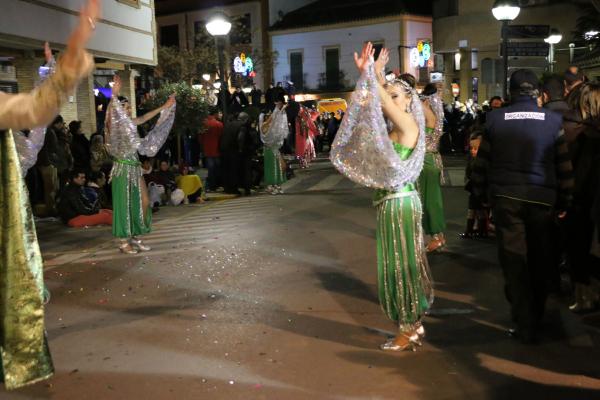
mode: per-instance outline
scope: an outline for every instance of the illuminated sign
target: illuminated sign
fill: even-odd
[[[409,54],[410,62],[411,67],[415,68],[419,67],[422,68],[426,66],[431,67],[431,63],[432,57],[431,47],[430,43],[423,41],[418,41],[417,46],[411,49]]]
[[[460,85],[457,83],[451,83],[452,93],[454,97],[458,97],[460,94]]]
[[[244,76],[251,76],[251,77],[255,76],[253,60],[248,56],[245,55],[245,53],[241,53],[237,58],[236,56],[233,62],[233,67],[235,72],[243,75]]]

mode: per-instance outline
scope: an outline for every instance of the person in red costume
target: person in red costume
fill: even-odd
[[[305,168],[309,167],[310,163],[316,156],[314,141],[319,132],[315,122],[319,115],[319,113],[315,110],[310,109],[304,106],[300,106],[299,112],[295,122],[296,126],[296,136],[295,141],[296,157],[300,162],[301,167]]]

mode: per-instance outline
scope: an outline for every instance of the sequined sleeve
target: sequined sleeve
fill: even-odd
[[[106,144],[110,154],[117,159],[128,159],[136,156],[137,149],[139,148],[141,141],[137,132],[137,129],[132,120],[123,107],[117,98],[114,95],[108,107],[108,122],[107,126],[108,132]]]
[[[279,110],[276,106],[271,117],[271,123],[267,131],[268,132],[261,132],[261,138],[265,146],[273,150],[278,150],[283,144],[284,140],[289,133],[287,114],[285,108]]]
[[[426,151],[429,151],[433,153],[434,161],[436,168],[440,170],[440,185],[446,185],[447,183],[446,177],[444,171],[443,160],[439,152],[440,141],[444,133],[444,109],[443,102],[438,93],[436,93],[428,97],[431,108],[436,118],[436,125],[433,134],[427,135],[426,140]]]
[[[29,93],[13,94],[8,94],[0,91],[0,129],[11,129],[15,130],[28,129],[38,126],[47,126],[55,116],[66,99],[68,94],[72,92],[81,78],[89,74],[94,66],[93,60],[89,54],[85,53],[75,69],[66,68],[60,60],[56,69],[56,73],[40,86]]]
[[[142,139],[138,150],[139,154],[150,157],[154,157],[158,152],[165,142],[174,123],[176,109],[176,105],[175,104],[162,111],[156,124],[146,137]]]
[[[348,109],[342,122],[333,144],[330,158],[334,166],[344,175],[353,181],[368,187],[396,191],[417,179],[422,169],[425,150],[424,116],[421,104],[415,92],[412,93],[411,112],[416,121],[419,128],[419,134],[416,147],[410,156],[406,160],[402,160],[397,154],[389,137],[387,127],[383,115],[372,60],[370,65],[360,78],[352,95]]]
[[[43,146],[46,130],[46,125],[32,129],[28,135],[26,135],[21,131],[13,131],[14,140],[21,167],[22,176],[25,176],[28,170],[36,163],[38,154]],[[56,63],[53,57],[47,64],[39,68],[39,81],[36,86],[38,87],[51,76],[53,75],[56,69]]]
[[[14,140],[17,152],[19,158],[22,176],[26,175],[28,170],[36,163],[38,154],[43,146],[45,137],[46,127],[39,127],[31,130],[28,136],[21,131],[13,131]]]
[[[436,117],[436,125],[435,129],[436,131],[436,135],[438,138],[438,142],[444,132],[444,117],[445,119],[443,102],[438,92],[430,97],[430,102],[432,110]]]

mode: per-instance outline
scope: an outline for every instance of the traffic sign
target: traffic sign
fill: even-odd
[[[549,53],[549,44],[544,42],[508,42],[507,45],[507,55],[510,57],[547,57]],[[503,56],[502,50],[502,46],[500,46],[500,55]]]
[[[547,38],[550,34],[550,25],[508,25],[503,29],[506,29],[506,34],[508,38],[519,39],[528,39],[539,38],[543,39]]]

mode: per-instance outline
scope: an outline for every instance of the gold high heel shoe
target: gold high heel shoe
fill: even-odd
[[[422,345],[422,344],[419,338],[419,335],[415,333],[411,335],[408,335],[403,333],[402,336],[408,340],[406,343],[401,345],[396,343],[396,339],[391,339],[384,343],[385,344],[380,345],[380,349],[386,351],[401,351],[410,350],[416,352],[417,347]]]
[[[433,234],[432,239],[428,244],[426,248],[427,253],[430,253],[435,251],[438,252],[442,251],[446,245],[446,243],[445,239],[442,234]]]
[[[139,252],[133,248],[129,243],[126,242],[122,244],[119,247],[120,252],[126,254],[136,254]]]

